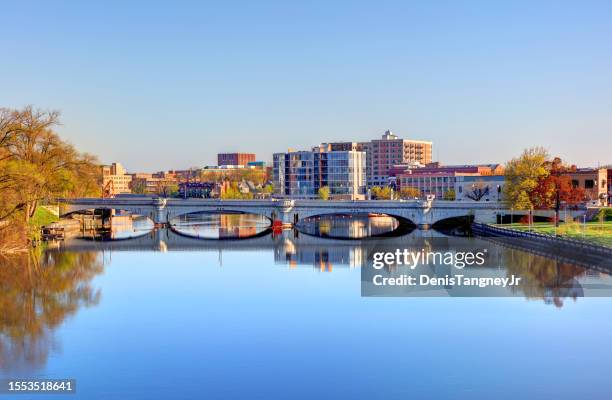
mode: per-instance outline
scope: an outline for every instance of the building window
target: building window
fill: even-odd
[[[594,180],[588,179],[586,180],[585,181],[585,189],[593,189],[595,187]]]

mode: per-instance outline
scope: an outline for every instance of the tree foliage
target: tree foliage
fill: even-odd
[[[443,200],[452,201],[456,200],[456,193],[454,189],[450,189],[446,191],[445,191],[443,195]]]
[[[101,177],[95,156],[78,152],[71,144],[64,141],[54,132],[54,128],[59,125],[59,113],[55,111],[41,111],[29,106],[19,110],[0,108],[0,221],[15,220],[20,219],[19,223],[27,224],[41,202],[46,202],[58,197],[98,195],[100,188]]]
[[[221,199],[251,199],[254,197],[252,192],[242,193],[240,190],[237,182],[230,182],[229,185],[220,195]]]
[[[519,158],[511,160],[506,167],[506,177],[505,194],[515,209],[528,209],[539,208],[555,210],[555,224],[559,224],[559,214],[562,203],[569,205],[576,205],[585,199],[584,189],[573,186],[570,174],[576,171],[576,166],[566,164],[558,157],[548,161],[547,153],[541,148],[526,149]]]
[[[504,184],[505,197],[515,209],[526,210],[534,208],[535,206],[532,194],[538,185],[540,180],[548,176],[548,172],[545,166],[545,162],[548,156],[546,150],[541,147],[536,147],[524,150],[521,156],[512,159],[506,164],[505,173],[505,186]]]
[[[330,190],[328,186],[324,186],[318,189],[318,196],[320,200],[329,200],[330,196]]]
[[[419,189],[412,187],[402,187],[400,190],[400,198],[405,199],[411,199],[419,197],[423,194],[421,192]]]
[[[391,199],[392,195],[392,190],[390,187],[386,186],[383,187],[379,186],[374,186],[371,190],[371,195],[373,199],[378,200],[387,200]]]

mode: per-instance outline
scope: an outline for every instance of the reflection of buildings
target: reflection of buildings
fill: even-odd
[[[295,245],[299,242],[299,238],[296,242],[289,240],[283,241],[282,245],[275,247],[274,254],[274,259],[275,263],[289,265],[292,269],[300,265],[311,266],[323,272],[332,272],[334,267],[343,266],[347,266],[353,268],[358,268],[364,266],[365,257],[364,248],[358,245],[350,246],[305,246]]]
[[[330,216],[325,216],[308,218],[300,223],[300,229],[309,234],[322,237],[341,238],[349,238],[354,239],[370,237],[388,233],[393,231],[399,226],[399,222],[395,218],[387,216],[344,215],[334,215]]]
[[[254,223],[252,216],[244,214],[221,214],[219,217],[219,238],[243,238],[253,236],[258,233],[258,226]]]

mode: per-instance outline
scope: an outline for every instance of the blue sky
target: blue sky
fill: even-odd
[[[359,2],[147,2],[126,4],[106,2],[6,2],[2,7],[2,61],[0,65],[0,106],[19,107],[28,104],[63,111],[61,134],[83,150],[97,154],[103,162],[121,161],[130,171],[180,168],[214,163],[217,151],[252,151],[269,161],[272,153],[334,140],[365,140],[376,137],[389,128],[402,137],[434,141],[434,157],[445,163],[503,162],[530,145],[544,145],[549,151],[581,166],[612,162],[612,2],[567,1]]]

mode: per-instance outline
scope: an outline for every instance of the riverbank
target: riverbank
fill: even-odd
[[[531,232],[555,237],[559,237],[582,241],[612,248],[612,221],[591,221],[584,223],[573,222],[561,223],[559,227],[550,222],[537,222],[530,225],[524,223],[502,224],[492,225],[500,228],[509,229],[525,232]]]
[[[612,248],[589,242],[559,236],[555,236],[534,232],[530,232],[486,224],[474,223],[471,230],[478,236],[495,238],[503,240],[506,245],[519,248],[532,249],[540,253],[547,255],[554,254],[555,258],[561,257],[564,261],[568,261],[580,264],[585,263],[591,267],[596,266],[605,267],[608,272],[612,267]]]
[[[0,221],[0,255],[10,256],[10,255],[23,253],[32,248],[33,244],[40,240],[42,227],[51,223],[59,220],[59,217],[49,210],[43,207],[38,207],[33,217],[29,220],[27,224],[20,218],[15,218],[10,220]]]

